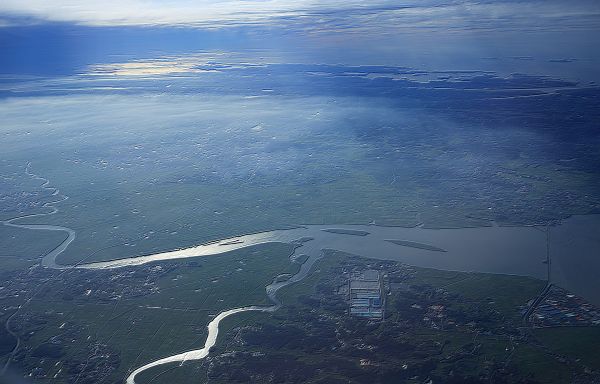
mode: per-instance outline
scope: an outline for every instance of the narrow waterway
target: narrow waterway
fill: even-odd
[[[41,224],[19,224],[15,222],[30,218],[54,215],[58,212],[58,208],[54,206],[68,199],[68,196],[58,194],[60,193],[59,188],[49,187],[50,181],[31,172],[31,163],[28,163],[26,170],[27,175],[34,179],[42,181],[41,188],[50,191],[52,196],[60,196],[57,200],[47,202],[42,205],[42,209],[47,209],[50,211],[41,213],[19,216],[2,222],[3,225],[17,228],[33,230],[58,231],[67,233],[67,238],[61,242],[58,246],[42,258],[41,263],[43,266],[55,269],[61,269],[66,267],[56,264],[56,260],[57,256],[64,252],[67,248],[75,239],[76,233],[73,229],[61,226]]]
[[[4,226],[33,230],[40,230],[61,231],[67,233],[67,238],[41,259],[41,264],[46,267],[57,269],[64,268],[56,264],[56,260],[57,256],[66,250],[69,245],[75,238],[76,232],[70,228],[52,225],[36,224],[17,224],[16,222],[23,219],[53,215],[57,213],[58,209],[54,205],[69,199],[64,195],[59,195],[59,189],[54,187],[49,187],[50,181],[31,172],[31,163],[28,163],[25,170],[27,175],[33,179],[42,181],[41,188],[50,191],[50,196],[60,196],[57,200],[47,202],[42,205],[42,209],[48,209],[49,211],[36,214],[29,214],[9,219],[1,222]],[[8,334],[16,338],[16,344],[14,348],[11,352],[0,372],[0,376],[5,374],[20,346],[21,340],[18,334],[12,330],[12,321],[20,312],[23,306],[19,306],[15,312],[9,317],[5,323],[5,328]]]
[[[312,254],[300,267],[298,272],[286,280],[277,282],[277,277],[274,278],[273,282],[266,287],[266,292],[268,296],[273,303],[271,306],[249,306],[231,309],[219,313],[208,325],[208,334],[203,348],[189,351],[163,358],[149,363],[136,369],[130,373],[126,380],[126,384],[135,384],[135,377],[142,372],[154,367],[166,364],[194,360],[200,360],[207,357],[211,348],[215,345],[219,331],[219,325],[221,321],[228,317],[238,313],[250,311],[273,312],[279,309],[282,304],[276,296],[278,290],[289,285],[300,281],[306,277],[314,264],[322,255],[322,251],[318,253],[311,252]]]

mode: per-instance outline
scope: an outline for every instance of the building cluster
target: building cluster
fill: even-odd
[[[350,306],[349,311],[351,315],[373,319],[382,319],[384,311],[381,276],[378,270],[364,270],[351,277],[348,282],[348,291]]]
[[[444,305],[437,304],[428,306],[427,311],[423,319],[424,323],[429,327],[435,329],[443,329],[446,318],[445,308]],[[455,324],[452,321],[451,324]]]
[[[538,327],[569,326],[589,326],[600,325],[600,310],[581,298],[557,286],[552,286],[546,296],[537,307],[532,314],[531,319],[533,326]]]

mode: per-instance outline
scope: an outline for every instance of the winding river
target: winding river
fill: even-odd
[[[311,256],[301,265],[299,271],[288,279],[284,281],[277,281],[277,277],[266,288],[267,295],[274,304],[271,306],[251,306],[236,308],[224,311],[218,314],[208,325],[208,334],[203,349],[193,350],[170,356],[151,362],[134,370],[129,375],[126,380],[126,384],[135,384],[135,377],[140,373],[150,368],[165,364],[177,362],[182,363],[186,361],[203,359],[208,356],[211,347],[215,345],[218,335],[220,322],[227,317],[241,312],[254,311],[273,312],[279,309],[282,305],[276,296],[277,291],[286,286],[294,283],[300,281],[307,276],[314,263],[321,257],[322,253],[318,253]]]
[[[51,196],[59,196],[58,200],[47,202],[42,205],[42,208],[51,210],[48,212],[26,215],[13,218],[2,222],[2,224],[11,227],[34,230],[38,230],[59,231],[67,233],[67,238],[51,251],[43,257],[41,263],[43,266],[55,269],[62,269],[67,267],[56,264],[56,260],[57,256],[64,252],[67,248],[75,239],[76,233],[73,229],[61,226],[40,224],[16,224],[15,222],[25,219],[43,216],[49,216],[57,213],[58,209],[55,205],[68,199],[67,195],[59,195],[59,189],[54,187],[49,187],[50,181],[31,172],[31,162],[26,165],[26,174],[34,179],[42,181],[41,188],[51,191]]]
[[[138,265],[165,260],[212,256],[255,245],[273,242],[301,243],[295,253],[301,251],[308,256],[296,274],[284,281],[274,281],[265,288],[273,306],[252,306],[230,309],[220,313],[208,324],[208,336],[202,349],[188,351],[151,362],[134,370],[126,379],[126,384],[134,384],[136,375],[150,368],[164,364],[205,358],[217,339],[220,322],[229,316],[246,311],[274,312],[282,305],[276,297],[277,290],[304,279],[317,260],[322,256],[322,249],[333,249],[377,259],[393,260],[416,266],[448,270],[484,272],[528,276],[551,281],[580,295],[600,306],[600,293],[595,283],[600,267],[600,257],[596,254],[600,246],[600,215],[573,216],[556,227],[503,227],[495,225],[473,228],[439,229],[387,227],[372,225],[307,225],[292,229],[270,231],[234,237],[183,249],[115,260],[73,265],[59,265],[56,258],[65,251],[76,235],[74,230],[60,226],[35,224],[19,224],[15,222],[28,218],[52,215],[59,211],[54,205],[68,199],[64,196],[59,199],[42,205],[50,212],[23,216],[4,221],[4,225],[25,229],[63,231],[68,235],[64,241],[42,258],[41,265],[56,269],[80,268],[91,269],[109,269]],[[59,196],[59,190],[49,186],[49,180],[33,174],[28,164],[26,171],[28,175],[43,182],[42,187],[50,191],[52,196]]]

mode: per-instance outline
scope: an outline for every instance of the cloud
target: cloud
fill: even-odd
[[[201,25],[209,27],[213,24],[217,25],[242,23],[246,24],[263,23],[273,17],[281,17],[292,16],[299,9],[308,5],[306,0],[301,0],[292,2],[280,0],[255,1],[251,0],[241,1],[194,1],[182,0],[178,1],[132,0],[106,0],[102,1],[92,0],[88,1],[68,0],[55,1],[35,0],[5,0],[0,6],[0,12],[5,14],[26,16],[48,21],[63,22],[71,22],[95,26],[120,25]]]
[[[3,0],[0,4],[0,15],[14,24],[18,19],[52,22],[64,22],[95,26],[188,26],[206,28],[221,28],[233,26],[285,26],[292,29],[314,32],[329,32],[352,31],[360,33],[376,31],[383,32],[434,30],[472,30],[586,28],[598,29],[600,22],[600,3],[587,0],[565,1],[561,0],[499,1],[422,0],[413,2],[407,1],[374,0],[368,3],[356,0],[330,0],[326,1],[306,0],[245,0],[241,1],[223,0],[162,0],[86,0]]]
[[[147,60],[138,60],[122,63],[100,64],[90,66],[88,74],[95,76],[154,76],[173,75],[197,73],[214,72],[220,72],[214,69],[204,69],[199,67],[207,64],[202,56],[193,56],[188,57],[172,58],[162,58]]]

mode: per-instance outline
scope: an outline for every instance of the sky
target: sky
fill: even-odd
[[[600,55],[596,42],[600,29],[600,2],[591,0],[498,0],[467,1],[463,0],[340,1],[286,0],[207,1],[175,0],[87,0],[3,0],[0,4],[0,48],[4,53],[0,59],[0,74],[61,75],[83,72],[87,66],[168,55],[194,54],[200,51],[224,51],[247,55],[249,60],[267,57],[273,62],[360,65],[395,65],[431,70],[465,69],[490,70],[508,74],[517,72],[558,77],[581,81],[600,81]]]
[[[600,8],[597,1],[583,0],[560,1],[554,0],[515,1],[508,0],[494,1],[424,0],[400,1],[378,0],[368,2],[353,0],[348,1],[280,0],[211,1],[171,0],[90,0],[86,1],[70,0],[53,1],[43,0],[4,0],[0,5],[4,25],[49,22],[64,22],[82,25],[103,26],[180,26],[203,28],[225,28],[235,26],[284,26],[317,33],[336,32],[363,32],[384,33],[402,31],[437,30],[534,30],[586,28],[597,28]]]

